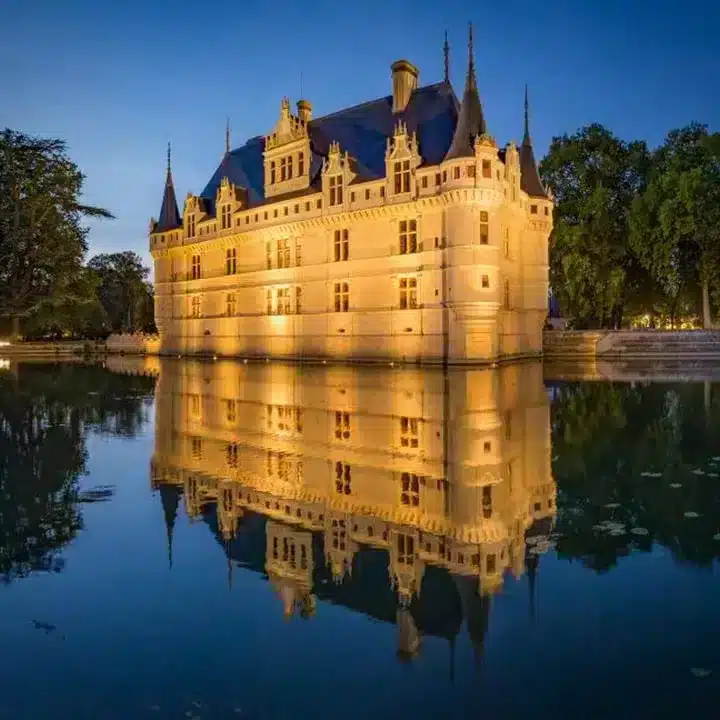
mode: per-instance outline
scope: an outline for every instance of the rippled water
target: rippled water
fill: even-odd
[[[457,370],[184,362],[118,359],[102,365],[9,363],[0,370],[0,672],[0,718],[428,717],[717,718],[720,695],[720,388],[707,382],[566,382],[538,363],[490,370]]]

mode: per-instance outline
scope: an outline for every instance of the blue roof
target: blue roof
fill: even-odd
[[[392,113],[392,97],[388,96],[312,120],[308,125],[313,156],[311,163],[311,181],[315,179],[320,169],[320,159],[327,156],[331,142],[337,141],[342,152],[346,152],[356,161],[358,174],[365,180],[385,177],[385,154],[387,138],[392,137],[398,118],[405,122],[410,133],[417,132],[420,153],[425,164],[433,165],[441,163],[451,144],[458,115],[458,101],[449,83],[442,82],[415,90],[405,111],[397,114]],[[227,175],[230,182],[247,189],[250,205],[260,204],[265,201],[263,156],[264,138],[255,137],[225,157],[200,195],[213,203],[222,178]]]

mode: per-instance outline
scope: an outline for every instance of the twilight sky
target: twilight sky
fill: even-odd
[[[720,130],[720,6],[717,0],[672,1],[666,0],[483,0],[361,0],[351,3],[323,0],[299,2],[151,0],[0,0],[0,126],[67,140],[71,156],[87,176],[84,201],[111,209],[117,221],[92,223],[91,253],[132,249],[146,258],[148,220],[159,213],[168,140],[172,142],[174,179],[181,207],[187,191],[200,192],[222,158],[226,116],[231,118],[233,148],[249,137],[269,132],[278,116],[281,98],[299,99],[301,72],[304,92],[317,116],[390,93],[390,62],[405,57],[420,67],[420,84],[440,81],[443,72],[442,37],[447,28],[451,47],[451,78],[460,97],[467,63],[467,21],[474,22],[477,77],[489,129],[500,144],[522,137],[523,83],[530,84],[531,130],[539,158],[544,154],[553,135],[569,133],[590,122],[602,122],[623,139],[644,139],[654,147],[668,130],[695,120]]]

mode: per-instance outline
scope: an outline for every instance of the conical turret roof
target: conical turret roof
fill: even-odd
[[[473,53],[472,24],[469,30],[469,59],[464,92],[458,116],[456,127],[451,145],[445,157],[446,160],[462,157],[469,157],[474,155],[474,142],[477,137],[487,133],[487,128],[479,95],[475,73]]]
[[[182,226],[182,222],[178,208],[171,171],[170,152],[170,144],[168,144],[168,157],[166,180],[161,208],[158,220],[155,227],[155,232],[161,232],[178,228]]]
[[[529,108],[527,87],[526,85],[525,93],[524,134],[523,141],[519,151],[519,155],[521,174],[521,189],[532,197],[538,197],[547,198],[547,193],[541,181],[535,157],[529,130]]]

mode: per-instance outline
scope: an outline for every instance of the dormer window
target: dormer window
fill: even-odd
[[[298,156],[298,173],[300,176],[304,175],[304,153],[300,152]]]
[[[491,162],[487,159],[482,159],[482,178],[492,178],[491,171]]]
[[[406,160],[402,161],[394,162],[394,191],[396,194],[410,192],[410,160]]]
[[[342,175],[336,175],[329,178],[329,188],[330,192],[329,201],[330,206],[342,205],[343,199],[343,194]]]
[[[194,237],[196,233],[196,219],[194,215],[190,215],[188,218],[187,231],[188,237]]]
[[[292,179],[293,175],[293,160],[292,156],[280,158],[280,182]]]
[[[231,213],[232,215],[232,208],[231,204],[226,204],[221,207],[221,229],[229,229],[232,224]]]
[[[271,184],[275,184],[276,182],[276,162],[272,161],[270,165],[270,180]]]

